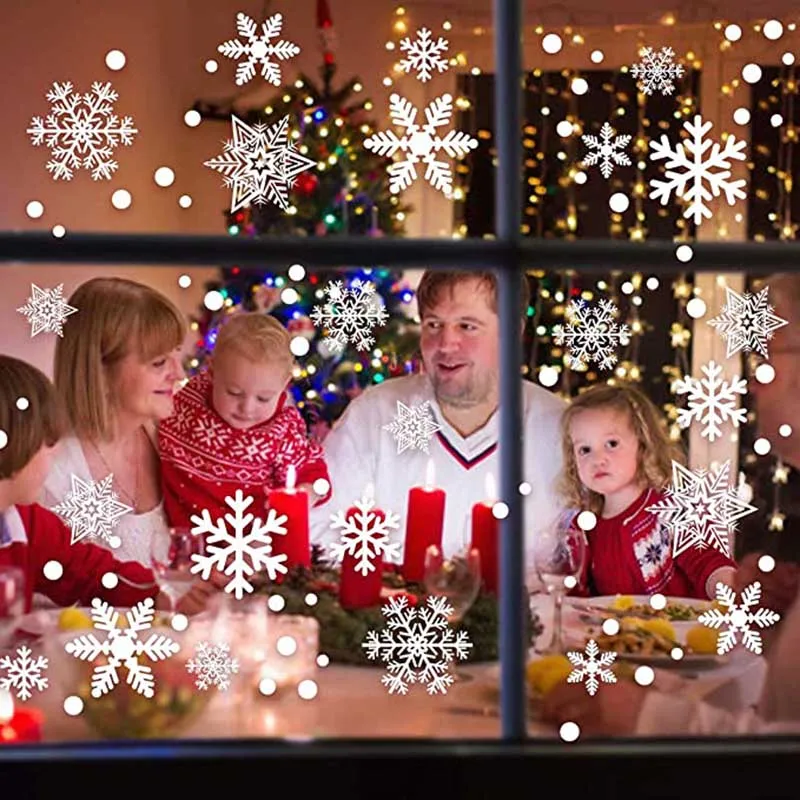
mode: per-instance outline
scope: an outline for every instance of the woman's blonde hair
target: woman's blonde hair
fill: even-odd
[[[287,375],[291,372],[295,362],[290,349],[291,337],[286,328],[273,316],[259,312],[245,312],[232,315],[220,327],[214,347],[212,362],[220,360],[226,353],[235,352],[252,362],[262,364],[266,363],[275,364],[285,367]]]
[[[66,422],[59,398],[50,380],[37,368],[25,362],[7,355],[0,355],[0,429],[7,437],[8,441],[0,451],[0,479],[8,479],[25,467],[42,447],[55,445],[65,432]]]
[[[686,461],[681,447],[669,438],[664,418],[649,398],[634,386],[602,384],[591,387],[573,399],[563,414],[561,425],[562,430],[563,470],[559,490],[569,507],[586,509],[598,513],[602,512],[604,497],[583,485],[579,476],[570,429],[572,421],[585,409],[609,408],[626,415],[639,443],[639,452],[637,478],[651,488],[662,490],[672,481],[672,460],[682,464]]]
[[[182,346],[187,328],[183,315],[169,299],[150,287],[127,279],[102,277],[92,279],[80,285],[67,301],[79,311],[65,324],[63,337],[56,341],[54,368],[54,384],[63,401],[71,429],[80,438],[99,439],[110,435],[112,421],[114,374],[121,360],[134,351],[143,364]]]

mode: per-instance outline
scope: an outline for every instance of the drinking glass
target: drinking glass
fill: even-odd
[[[177,603],[190,589],[196,577],[190,571],[195,564],[191,556],[205,554],[204,536],[192,534],[190,529],[177,528],[170,530],[169,546],[165,549],[163,541],[154,539],[151,548],[151,564],[160,589],[170,601],[170,612],[173,612]]]
[[[23,615],[25,604],[25,574],[19,567],[0,567],[0,651],[11,644],[12,637],[18,623],[19,618]]]

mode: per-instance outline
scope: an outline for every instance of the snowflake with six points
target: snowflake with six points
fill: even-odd
[[[54,333],[63,338],[63,326],[67,317],[79,310],[67,304],[63,297],[63,284],[58,285],[55,289],[42,289],[35,284],[31,284],[32,293],[25,305],[16,309],[20,313],[27,317],[31,325],[31,338],[43,331]]]
[[[585,368],[590,360],[597,361],[602,369],[610,369],[617,361],[616,349],[618,345],[627,345],[630,340],[630,331],[627,325],[618,325],[616,321],[617,309],[612,301],[603,298],[596,307],[592,307],[582,300],[572,300],[564,312],[569,324],[566,327],[560,324],[553,327],[554,341],[559,345],[567,343],[568,353],[565,357],[565,364],[575,369]]]
[[[736,604],[736,592],[730,587],[718,581],[716,585],[716,598],[718,603],[724,607],[725,611],[713,607],[697,617],[699,623],[713,629],[719,629],[724,625],[727,629],[718,634],[717,651],[720,656],[728,653],[738,643],[737,634],[741,634],[743,645],[758,656],[762,653],[762,640],[758,630],[752,630],[751,625],[762,629],[774,625],[781,619],[777,612],[764,608],[752,609],[760,603],[761,593],[761,582],[755,582],[745,587],[741,594],[741,603]]]
[[[713,215],[706,204],[723,192],[729,205],[733,206],[737,198],[743,199],[747,196],[743,188],[748,182],[744,179],[731,181],[731,160],[744,161],[746,142],[729,135],[722,150],[717,142],[712,142],[703,138],[712,127],[712,122],[703,122],[701,115],[695,115],[694,121],[687,120],[683,126],[691,136],[685,142],[676,144],[673,150],[666,134],[662,134],[660,142],[651,140],[651,160],[669,159],[666,164],[666,181],[653,179],[650,183],[653,190],[648,197],[660,200],[662,205],[666,205],[673,190],[677,196],[688,202],[683,216],[687,218],[693,217],[696,225]],[[706,154],[710,146],[711,152]]]
[[[441,428],[439,424],[434,418],[430,403],[426,401],[416,406],[408,406],[397,400],[397,415],[389,425],[384,425],[383,429],[391,432],[397,444],[397,455],[401,454],[408,449],[418,449],[426,453],[429,453],[429,443],[432,438]]]
[[[408,188],[418,176],[415,165],[422,162],[426,165],[425,180],[448,197],[452,194],[452,171],[449,163],[436,158],[442,151],[451,158],[461,157],[478,146],[477,140],[463,132],[450,130],[443,138],[437,130],[450,122],[453,109],[453,95],[445,94],[432,100],[425,109],[426,124],[416,124],[418,109],[408,100],[397,94],[392,94],[390,98],[390,112],[392,124],[405,129],[405,133],[399,137],[392,131],[379,132],[365,139],[364,147],[382,156],[393,157],[400,151],[404,157],[388,167],[390,178],[390,191],[395,194]]]
[[[590,134],[585,135],[581,137],[590,151],[583,160],[583,165],[587,167],[600,163],[600,171],[604,178],[608,179],[613,172],[614,164],[621,166],[631,166],[631,160],[623,150],[631,140],[631,135],[615,135],[616,131],[612,128],[608,122],[604,122],[600,132],[600,138]]]
[[[91,616],[95,630],[103,631],[108,635],[101,641],[93,634],[83,635],[65,644],[65,652],[83,661],[105,658],[105,662],[94,665],[91,683],[91,697],[98,698],[110,692],[119,682],[118,670],[123,667],[127,670],[126,682],[133,690],[147,698],[153,698],[155,684],[151,667],[140,663],[140,658],[145,657],[151,661],[166,660],[180,650],[179,644],[165,635],[153,632],[145,642],[139,638],[139,633],[151,628],[155,613],[153,598],[146,598],[126,612],[127,628],[118,628],[120,614],[110,605],[96,597],[92,602]]]
[[[349,342],[355,344],[357,350],[362,351],[369,349],[376,342],[371,332],[375,326],[384,325],[388,319],[388,313],[377,297],[374,284],[356,279],[349,288],[344,289],[342,281],[331,281],[323,290],[329,300],[323,305],[314,307],[310,316],[315,325],[322,325],[328,330],[325,339],[332,353],[341,353]]]
[[[73,91],[73,84],[54,82],[53,88],[45,97],[52,103],[51,112],[44,121],[39,117],[33,117],[30,128],[26,131],[35,147],[45,143],[53,158],[45,166],[55,179],[71,180],[76,169],[92,170],[92,178],[110,180],[119,165],[112,157],[115,148],[121,144],[129,147],[138,131],[133,126],[133,119],[128,116],[121,119],[113,113],[113,104],[119,97],[109,83],[93,82],[91,92],[82,95]]]
[[[673,391],[677,394],[688,396],[688,408],[678,409],[678,423],[681,428],[689,427],[694,419],[704,425],[701,435],[713,442],[722,435],[720,425],[729,420],[737,427],[746,421],[746,409],[737,408],[737,397],[747,395],[747,381],[735,375],[730,383],[720,377],[723,367],[712,361],[700,368],[706,377],[699,379],[687,376],[674,382]]]
[[[457,635],[448,625],[448,620],[454,611],[445,598],[429,596],[426,601],[426,607],[407,608],[407,597],[391,598],[382,608],[382,612],[388,619],[386,627],[379,632],[369,631],[362,646],[371,660],[380,657],[387,666],[387,672],[380,681],[389,688],[389,693],[407,694],[410,683],[426,683],[428,694],[446,693],[448,686],[452,685],[454,679],[448,670],[448,664],[456,658],[465,660],[472,645],[466,632],[461,630]]]
[[[233,513],[226,513],[223,519],[212,520],[209,510],[203,509],[201,516],[191,516],[192,534],[199,535],[208,534],[205,543],[207,554],[192,554],[192,560],[196,564],[189,570],[194,574],[199,574],[203,580],[208,580],[213,569],[232,577],[225,587],[225,592],[234,594],[237,599],[242,599],[244,592],[252,592],[254,588],[247,577],[262,569],[266,569],[270,580],[274,581],[279,573],[285,574],[289,571],[284,562],[288,559],[286,554],[272,555],[272,536],[286,534],[287,515],[278,515],[274,509],[269,509],[266,522],[246,511],[253,502],[253,497],[245,497],[239,488],[233,498],[226,497],[225,502]],[[226,522],[231,526],[232,532],[227,529]]]
[[[203,641],[196,646],[197,659],[190,659],[187,663],[187,672],[198,675],[195,682],[198,689],[205,691],[211,686],[215,686],[219,691],[226,691],[230,686],[231,674],[238,673],[239,667],[238,661],[230,656],[230,647],[225,643],[213,644]]]
[[[75,475],[71,475],[71,490],[63,501],[50,510],[62,517],[71,530],[71,545],[87,538],[98,537],[108,543],[111,548],[117,549],[121,543],[120,538],[112,533],[118,519],[135,509],[120,502],[117,495],[112,488],[114,474],[110,474],[100,482],[85,482]]]
[[[423,28],[417,31],[417,37],[414,41],[409,37],[404,38],[400,44],[401,51],[408,53],[408,57],[399,62],[400,69],[406,73],[416,70],[418,79],[424,83],[431,79],[431,71],[435,70],[441,73],[447,70],[449,63],[447,59],[441,57],[442,53],[446,52],[448,45],[448,41],[440,36],[436,42],[432,41],[430,29]]]
[[[601,652],[595,640],[590,638],[584,652],[567,652],[567,656],[574,668],[567,678],[567,683],[576,683],[586,681],[586,690],[590,696],[594,696],[599,688],[599,682],[608,683],[616,683],[616,677],[612,670],[608,668],[614,663],[617,653],[613,652]]]
[[[644,47],[640,52],[641,63],[631,66],[631,73],[634,78],[641,80],[637,86],[643,94],[652,95],[656,89],[665,95],[670,95],[675,89],[673,81],[683,76],[684,69],[681,64],[672,62],[675,54],[671,48],[663,46],[659,52],[649,47]]]
[[[41,692],[48,687],[48,679],[41,674],[48,668],[48,659],[42,656],[38,656],[34,659],[31,658],[31,649],[24,644],[16,650],[16,659],[9,656],[3,656],[0,660],[0,669],[7,671],[7,676],[0,679],[0,689],[8,691],[15,688],[18,699],[25,701],[32,696],[31,688]]]

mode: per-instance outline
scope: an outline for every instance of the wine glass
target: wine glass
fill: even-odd
[[[172,528],[170,532],[168,545],[166,549],[162,540],[154,539],[151,548],[151,564],[160,589],[170,602],[169,612],[173,612],[177,603],[190,589],[195,577],[190,570],[195,564],[191,556],[205,554],[204,536],[192,534],[189,528]]]
[[[564,650],[562,623],[563,597],[578,584],[584,564],[587,546],[583,532],[575,528],[567,520],[559,520],[552,528],[536,534],[534,548],[534,567],[548,594],[554,596],[553,636],[549,647],[545,652],[549,654],[562,654]]]
[[[9,567],[0,567],[0,651],[10,644],[19,619],[23,615],[25,606],[25,575],[21,568],[7,566]]]

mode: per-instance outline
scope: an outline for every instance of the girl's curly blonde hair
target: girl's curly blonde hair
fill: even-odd
[[[563,414],[561,425],[562,430],[563,470],[558,490],[570,508],[586,509],[598,514],[603,510],[604,496],[585,487],[580,480],[570,431],[572,420],[585,409],[609,408],[626,415],[639,443],[639,455],[637,476],[647,487],[662,490],[670,483],[672,475],[672,460],[685,464],[685,457],[681,447],[669,438],[664,419],[650,399],[638,389],[629,385],[614,385],[605,384],[593,386],[573,399]]]

